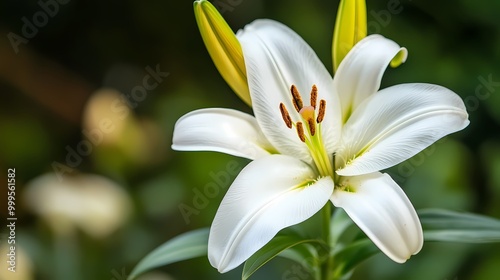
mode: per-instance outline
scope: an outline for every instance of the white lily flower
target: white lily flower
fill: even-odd
[[[238,266],[273,238],[281,229],[302,222],[316,213],[330,200],[335,206],[343,208],[353,220],[386,255],[396,262],[403,263],[412,255],[419,252],[423,243],[423,233],[418,217],[410,201],[390,176],[379,171],[397,164],[415,155],[443,136],[465,128],[469,122],[464,104],[458,95],[443,87],[429,84],[403,84],[379,90],[381,79],[386,67],[397,54],[406,56],[406,49],[379,35],[371,35],[357,43],[341,63],[333,79],[312,50],[296,33],[280,23],[269,20],[257,20],[237,34],[243,50],[254,116],[228,109],[204,109],[187,114],[176,122],[172,147],[177,150],[205,150],[222,152],[255,160],[243,169],[228,190],[218,210],[211,227],[208,247],[209,261],[222,273]]]

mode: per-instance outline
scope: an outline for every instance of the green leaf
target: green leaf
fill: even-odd
[[[309,270],[314,279],[320,279],[321,271],[320,267],[321,265],[320,256],[318,252],[318,248],[314,246],[310,243],[303,243],[297,245],[293,247],[288,248],[278,255],[280,257],[286,258],[296,262],[305,268]]]
[[[336,208],[331,218],[330,227],[330,244],[331,248],[337,248],[338,243],[342,243],[341,238],[346,235],[348,235],[346,239],[349,243],[356,236],[351,234],[351,228],[355,226],[351,219],[347,214],[342,208]]]
[[[449,242],[472,243],[485,243],[500,242],[500,220],[476,214],[466,213],[461,213],[447,210],[437,209],[427,209],[418,211],[424,232],[424,241],[442,241]]]
[[[346,275],[351,271],[359,264],[363,261],[372,256],[380,252],[381,252],[373,243],[370,239],[365,238],[354,242],[334,254],[334,259],[336,263],[336,267],[334,275]]]
[[[300,244],[309,243],[313,243],[322,244],[321,240],[309,239],[305,239],[298,235],[290,234],[288,235],[278,235],[253,255],[246,261],[243,269],[242,278],[244,280],[246,280],[262,266],[287,249],[295,246]]]
[[[204,228],[184,233],[166,242],[151,252],[139,262],[133,270],[128,278],[130,280],[145,272],[154,268],[180,261],[207,255],[209,228]]]

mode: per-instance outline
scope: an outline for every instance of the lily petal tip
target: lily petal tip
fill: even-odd
[[[408,56],[408,52],[406,48],[405,47],[401,47],[401,48],[399,51],[390,62],[390,66],[393,68],[397,68],[398,67],[403,63],[405,63]]]

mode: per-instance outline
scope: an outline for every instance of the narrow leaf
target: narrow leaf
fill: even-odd
[[[381,252],[373,243],[370,239],[366,238],[359,240],[352,243],[341,250],[334,254],[334,261],[337,263],[334,275],[345,275],[352,271],[355,267],[363,261],[376,254]]]
[[[447,210],[437,209],[425,209],[418,212],[424,232],[424,241],[431,241],[457,242],[464,243],[487,243],[500,242],[500,220],[476,214],[466,213],[461,213]]]
[[[316,243],[321,244],[320,240],[309,239],[305,239],[298,235],[278,235],[262,248],[253,255],[246,261],[243,269],[242,278],[244,280],[246,280],[262,266],[287,249],[295,246],[300,244],[309,243]]]
[[[207,249],[209,230],[207,227],[182,234],[166,242],[151,252],[138,263],[131,273],[128,279],[131,280],[135,278],[139,275],[154,268],[184,260],[190,259],[206,255],[207,253]]]

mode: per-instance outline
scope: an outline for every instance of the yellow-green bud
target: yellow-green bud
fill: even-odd
[[[199,29],[206,47],[215,65],[222,76],[237,95],[245,102],[251,106],[251,100],[247,80],[245,65],[241,46],[237,38],[232,30],[225,21],[218,11],[210,2],[204,0],[194,1],[194,9],[195,15]]]
[[[341,0],[339,6],[334,31],[332,50],[332,54],[334,71],[336,71],[341,62],[354,45],[367,35],[367,20],[365,0]]]

